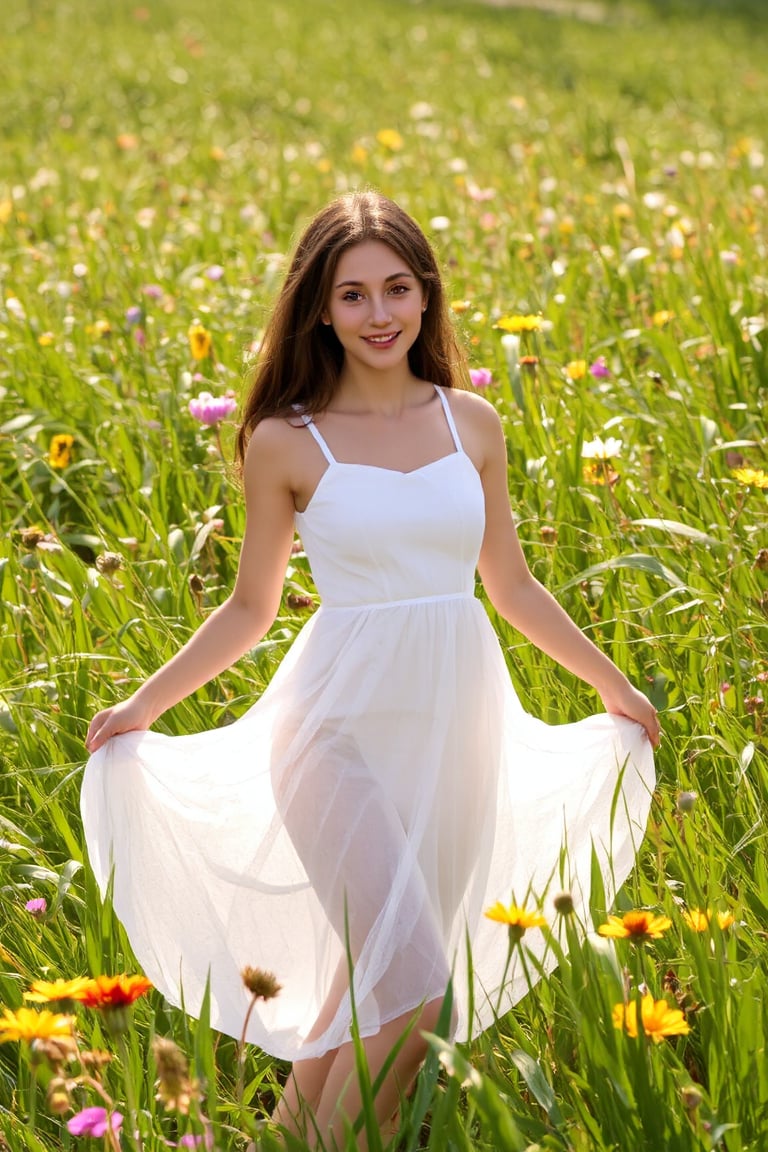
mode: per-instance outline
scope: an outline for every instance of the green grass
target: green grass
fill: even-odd
[[[85,867],[77,804],[87,720],[162,663],[231,588],[243,526],[243,502],[229,466],[233,427],[217,438],[192,420],[186,404],[202,388],[240,391],[246,362],[280,280],[281,260],[304,221],[336,192],[370,183],[399,200],[433,236],[473,365],[490,367],[509,446],[511,496],[531,568],[663,712],[658,784],[647,839],[618,908],[649,907],[674,921],[664,938],[644,948],[576,940],[556,972],[470,1050],[437,1040],[404,1120],[403,1149],[761,1150],[768,1130],[764,1003],[768,872],[765,865],[768,493],[735,477],[737,466],[767,471],[768,285],[765,274],[766,190],[766,34],[759,4],[605,4],[603,21],[467,2],[258,4],[52,2],[27,0],[5,15],[0,114],[4,135],[0,188],[0,655],[1,1003],[15,1009],[31,979],[132,969],[128,942]],[[248,1052],[241,1094],[236,1044],[149,997],[139,1002],[126,1049],[104,1072],[104,1086],[125,1113],[127,1085],[133,1085],[144,1149],[204,1128],[155,1102],[151,1035],[173,1036],[192,1062],[219,1148],[242,1149],[271,1104],[281,1068],[259,1051]],[[235,668],[163,717],[159,727],[177,734],[239,716],[267,680],[306,616],[286,600],[269,638]],[[0,1046],[0,1132],[9,1148],[56,1150],[75,1144],[48,1106],[24,1049]],[[532,711],[555,723],[595,709],[594,697],[498,621],[512,676]],[[657,1046],[613,1029],[610,1010],[623,997],[624,967],[658,997],[682,1002],[692,1032]],[[509,375],[495,319],[532,311],[546,323],[522,344],[537,366]],[[596,436],[620,438],[613,485],[590,483],[580,448]],[[731,911],[734,926],[697,935],[681,918],[682,905]],[[192,362],[186,329],[197,318],[213,333],[214,359]],[[83,1047],[115,1046],[92,1013],[78,1020]],[[60,470],[48,463],[52,436],[74,436],[72,463]],[[565,365],[603,356],[611,375],[570,379]],[[312,589],[301,557],[287,575],[286,593]],[[34,922],[23,903],[46,896],[49,916]],[[675,809],[679,790],[700,794],[691,814]],[[95,566],[106,551],[123,558],[112,575]],[[33,526],[49,536],[35,547],[22,533]],[[596,890],[592,918],[605,914]]]

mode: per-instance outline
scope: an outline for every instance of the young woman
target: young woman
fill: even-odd
[[[581,632],[527,569],[509,509],[505,441],[493,406],[464,388],[465,374],[434,255],[416,223],[390,200],[368,191],[342,197],[320,212],[302,236],[266,333],[239,433],[248,519],[235,588],[182,649],[129,699],[93,717],[82,808],[91,863],[102,886],[114,868],[114,904],[146,973],[171,1002],[197,1011],[210,977],[212,1025],[239,1036],[248,1002],[239,974],[249,964],[273,971],[283,989],[251,1016],[248,1040],[295,1064],[276,1118],[291,1130],[338,1139],[361,1107],[352,1049],[347,949],[354,964],[353,999],[372,1077],[415,1016],[416,1022],[375,1102],[383,1125],[426,1053],[421,1030],[433,1028],[452,976],[455,1035],[466,1040],[527,991],[524,973],[513,970],[502,993],[508,934],[481,915],[488,904],[569,887],[579,908],[587,898],[593,845],[612,893],[628,874],[645,823],[654,782],[652,750],[660,734],[654,707]],[[173,738],[148,731],[161,714],[258,644],[276,616],[295,530],[299,530],[322,601],[259,701],[237,722],[220,730]],[[600,693],[606,713],[552,728],[526,714],[511,687],[500,647],[474,589],[476,569],[498,614]]]

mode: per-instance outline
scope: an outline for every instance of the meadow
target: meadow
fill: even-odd
[[[334,193],[370,185],[397,199],[426,229],[441,260],[475,383],[500,411],[508,442],[510,495],[531,569],[660,709],[663,733],[651,819],[636,869],[611,910],[595,883],[589,924],[576,924],[564,901],[544,908],[551,948],[571,945],[556,971],[473,1045],[436,1038],[392,1149],[606,1152],[763,1152],[768,1145],[768,862],[764,813],[768,799],[768,294],[767,35],[758,4],[614,3],[508,6],[444,0],[209,5],[199,0],[22,0],[5,14],[0,117],[0,668],[0,1148],[48,1152],[79,1147],[277,1149],[279,1136],[264,1124],[287,1068],[171,1008],[139,982],[75,984],[25,1000],[33,982],[140,974],[123,931],[87,869],[78,805],[87,721],[165,661],[232,587],[245,515],[232,457],[237,402],[296,231]],[[233,669],[163,716],[157,726],[171,735],[231,722],[257,697],[317,601],[302,552],[287,569],[282,610],[267,638]],[[555,723],[595,710],[596,696],[495,619],[514,682],[529,710]],[[200,420],[199,394],[231,400],[213,424]],[[367,1106],[362,1118],[372,1150],[384,1148]]]

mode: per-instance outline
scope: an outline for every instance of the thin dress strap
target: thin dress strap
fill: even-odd
[[[315,423],[310,416],[306,414],[302,414],[301,418],[318,445],[329,464],[335,464],[337,463],[326,442],[316,427]]]
[[[441,401],[449,428],[457,451],[463,453],[463,448],[449,403],[443,389],[437,385],[433,385]]]

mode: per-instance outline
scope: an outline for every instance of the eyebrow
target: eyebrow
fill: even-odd
[[[384,282],[388,283],[392,281],[404,278],[408,278],[415,279],[414,274],[408,271],[400,271],[392,274],[386,277]],[[346,280],[335,285],[336,289],[346,286],[360,287],[364,286],[364,282],[357,280]]]

